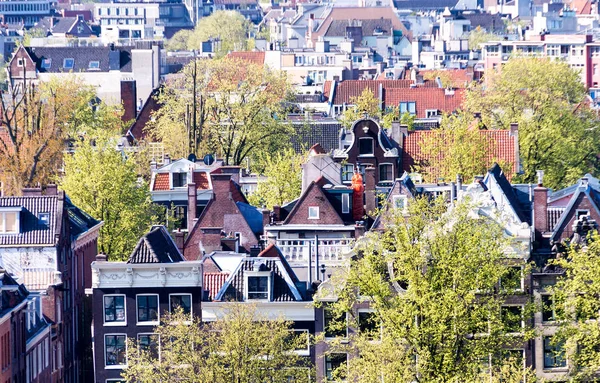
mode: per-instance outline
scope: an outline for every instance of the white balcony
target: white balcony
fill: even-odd
[[[297,264],[302,263],[308,264],[309,255],[313,264],[317,261],[317,256],[320,264],[331,265],[339,264],[349,259],[350,254],[354,243],[354,239],[319,239],[318,241],[314,239],[277,239],[276,244],[288,262]]]

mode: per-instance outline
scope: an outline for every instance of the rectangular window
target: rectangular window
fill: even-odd
[[[514,266],[512,267],[508,267],[505,273],[502,277],[500,281],[500,286],[502,290],[509,291],[523,291],[522,268],[519,266]]]
[[[396,195],[392,197],[393,205],[393,207],[397,209],[404,210],[407,208],[407,197],[404,195]]]
[[[308,330],[304,329],[290,329],[290,336],[295,338],[292,340],[296,342],[296,346],[294,350],[297,353],[301,355],[306,355],[306,356],[310,355],[310,339]]]
[[[324,314],[324,322],[325,338],[342,337],[347,337],[347,320],[346,313],[336,316],[332,308],[326,305],[323,310]]]
[[[400,102],[399,105],[400,114],[402,115],[406,113],[413,115],[417,114],[416,113],[416,102]]]
[[[120,324],[124,324],[126,322],[125,295],[104,295],[104,323]]]
[[[190,320],[192,319],[192,315],[191,300],[192,294],[171,294],[169,297],[169,301],[170,312],[175,312],[178,308],[182,309],[184,314],[189,315]]]
[[[343,380],[347,373],[347,354],[343,353],[332,353],[325,356],[325,374],[327,381],[339,380]]]
[[[374,143],[372,138],[360,138],[359,141],[359,155],[373,155],[374,151]]]
[[[427,110],[426,111],[426,116],[427,118],[431,118],[435,117],[439,115],[439,111],[436,109],[433,110],[429,109]]]
[[[393,181],[393,165],[391,164],[380,164],[379,167],[379,182],[389,181]]]
[[[359,329],[360,333],[364,334],[370,339],[380,339],[381,335],[381,326],[375,312],[365,311],[359,311],[358,316],[359,314]]]
[[[160,349],[159,334],[148,333],[150,334],[138,334],[138,345],[141,351],[148,354],[149,357],[155,360],[158,360],[160,356]]]
[[[187,183],[187,174],[186,172],[183,172],[179,173],[172,173],[173,181],[173,187],[184,187]]]
[[[319,219],[319,207],[317,206],[310,206],[308,209],[308,219]]]
[[[17,66],[19,67],[23,67],[25,66],[24,63],[25,62],[23,58],[18,58],[17,61]]]
[[[89,64],[88,69],[99,69],[100,65],[99,61],[90,61]]]
[[[523,317],[523,306],[503,306],[501,309],[501,315],[503,323],[507,332],[512,333],[518,333],[522,331],[524,326]]]
[[[345,214],[349,213],[350,211],[350,195],[349,193],[346,193],[342,194],[342,213]]]
[[[63,61],[63,68],[69,70],[74,68],[74,59],[72,58],[65,58]]]
[[[544,368],[561,368],[566,367],[566,361],[564,348],[564,344],[561,342],[554,342],[551,336],[545,336],[543,341],[544,349]]]
[[[247,276],[247,300],[269,300],[269,276]]]
[[[0,212],[0,233],[19,233],[19,212]]]
[[[159,314],[159,310],[158,295],[154,294],[150,295],[137,295],[137,322],[158,322]]]
[[[351,182],[354,172],[354,165],[352,164],[345,164],[347,165],[343,165],[341,170],[342,172],[342,182],[346,183],[347,182]]]
[[[115,334],[113,335],[105,335],[105,364],[107,367],[114,366],[125,366],[127,362],[126,357],[126,334]]]
[[[53,59],[47,58],[42,60],[41,67],[44,69],[49,69],[51,68],[52,60]]]
[[[547,322],[553,321],[557,320],[561,313],[559,308],[556,303],[552,295],[541,295],[542,307],[542,321]]]

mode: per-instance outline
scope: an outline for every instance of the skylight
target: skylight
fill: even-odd
[[[47,58],[42,60],[41,67],[44,69],[51,69],[52,59]]]
[[[99,61],[90,61],[89,64],[88,69],[99,69],[100,65]]]
[[[74,67],[74,59],[72,58],[65,58],[63,62],[63,68],[66,69],[73,69]]]

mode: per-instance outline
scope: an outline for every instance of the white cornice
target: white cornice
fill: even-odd
[[[227,311],[235,304],[244,304],[256,306],[256,312],[269,319],[283,319],[289,321],[315,321],[315,310],[313,302],[305,301],[301,302],[202,302],[202,321],[207,322],[215,321],[218,318],[224,316]],[[256,318],[260,320],[262,318]]]
[[[120,262],[98,262],[96,261],[91,264],[92,270],[92,288],[123,288],[146,287],[202,287],[203,283],[202,276],[202,262],[198,261],[188,261],[172,263],[161,263],[131,264]]]

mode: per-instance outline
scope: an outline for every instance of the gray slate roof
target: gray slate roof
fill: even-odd
[[[306,123],[302,121],[294,122],[294,126],[297,134],[291,139],[294,150],[298,153],[304,153],[315,144],[319,143],[326,153],[338,148],[339,144],[339,136],[342,125],[336,121],[313,121]]]
[[[113,50],[109,47],[27,47],[26,49],[36,63],[37,70],[41,73],[51,73],[68,72],[72,70],[74,72],[107,72],[110,70],[119,70],[122,72],[132,72],[131,47],[120,47]],[[65,59],[74,59],[74,64],[72,69],[67,69],[63,67]],[[42,68],[42,59],[51,59],[50,68]],[[90,61],[99,61],[99,68],[95,69],[90,68]]]
[[[393,28],[391,19],[385,19],[370,19],[348,20],[333,20],[325,35],[329,37],[342,36],[346,36],[346,28],[350,26],[358,26],[362,27],[362,32],[363,36],[374,36],[375,31],[379,29],[387,36],[391,35]]]
[[[66,208],[69,220],[70,235],[76,237],[90,229],[101,222],[97,220],[91,216],[77,207],[72,203],[67,196],[65,199],[65,208]]]
[[[172,239],[164,226],[153,226],[150,232],[141,237],[136,247],[132,253],[127,263],[171,263],[184,261],[183,257]]]
[[[447,7],[450,9],[454,8],[458,1],[459,0],[397,0],[393,2],[396,9],[403,10],[443,10]]]
[[[61,216],[59,209],[59,205],[58,196],[25,196],[21,197],[4,197],[0,198],[0,207],[23,207],[20,216],[20,233],[16,234],[0,235],[0,246],[39,245],[49,245],[54,246],[56,242],[55,235],[54,235]],[[48,226],[42,223],[39,217],[40,213],[49,213]]]

